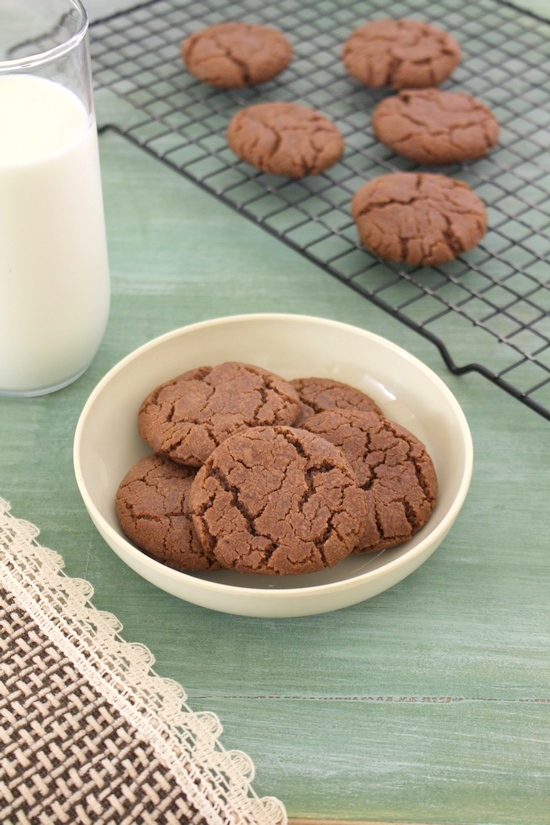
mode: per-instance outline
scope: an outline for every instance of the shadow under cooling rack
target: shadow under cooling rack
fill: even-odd
[[[499,145],[485,158],[468,164],[427,169],[395,155],[375,139],[371,125],[372,109],[388,91],[369,90],[347,77],[340,59],[342,45],[349,32],[368,19],[387,16],[386,0],[357,3],[333,0],[282,0],[262,7],[254,0],[232,2],[229,17],[276,26],[286,32],[295,50],[292,63],[275,81],[242,90],[217,90],[196,81],[183,67],[179,51],[182,39],[196,30],[228,19],[226,4],[215,1],[154,0],[94,23],[90,29],[95,90],[115,102],[101,128],[111,128],[255,222],[357,292],[433,342],[452,373],[478,372],[550,420],[550,24],[497,0],[481,0],[474,4],[412,0],[391,5],[391,16],[427,20],[452,32],[462,46],[462,62],[444,88],[472,93],[492,108],[501,126]],[[442,267],[400,268],[377,259],[359,246],[349,207],[352,195],[367,179],[396,170],[442,172],[467,182],[488,206],[489,232],[476,249]],[[343,159],[322,175],[296,181],[263,174],[237,159],[226,145],[225,132],[231,116],[241,107],[269,99],[296,101],[321,110],[337,123],[347,143]]]

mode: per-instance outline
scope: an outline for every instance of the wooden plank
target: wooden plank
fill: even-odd
[[[357,820],[327,819],[294,818],[288,820],[288,825],[423,825],[423,823],[418,823],[406,822],[403,820],[396,822],[383,822],[379,820],[375,821],[371,820]],[[430,823],[430,825],[443,825],[443,823]]]

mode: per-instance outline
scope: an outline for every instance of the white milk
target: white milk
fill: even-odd
[[[0,393],[29,394],[66,385],[85,370],[96,353],[104,333],[109,309],[109,278],[96,127],[75,95],[56,83],[33,76],[0,75]]]

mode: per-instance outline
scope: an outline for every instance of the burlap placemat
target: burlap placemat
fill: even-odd
[[[0,498],[0,820],[3,825],[59,825],[136,825],[143,823],[210,825],[285,825],[287,818],[282,804],[273,797],[258,798],[251,785],[254,772],[250,759],[241,751],[226,751],[218,740],[222,728],[216,715],[206,712],[192,713],[181,685],[158,676],[152,669],[153,656],[145,646],[126,643],[120,634],[121,625],[113,615],[94,609],[90,584],[64,575],[61,556],[37,543],[38,530],[34,525],[11,516],[7,503]]]

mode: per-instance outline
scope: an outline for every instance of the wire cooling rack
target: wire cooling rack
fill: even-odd
[[[389,4],[384,0],[358,3],[345,0],[283,0],[262,5],[256,0],[238,0],[229,4],[215,0],[154,0],[95,22],[91,28],[92,59],[96,91],[112,95],[116,103],[101,128],[112,128],[259,225],[373,303],[435,343],[449,369],[456,374],[477,371],[537,412],[550,420],[550,24],[498,0],[479,0],[475,4],[418,0]],[[466,91],[491,106],[501,125],[499,146],[486,158],[471,163],[431,169],[466,181],[487,204],[490,231],[476,249],[441,267],[417,268],[396,266],[383,262],[360,247],[350,212],[351,195],[368,179],[397,170],[431,171],[395,155],[375,139],[371,124],[372,108],[389,90],[367,90],[347,76],[341,61],[342,44],[349,33],[361,23],[388,15],[429,21],[453,33],[462,46],[463,60],[444,88]],[[296,181],[263,174],[237,159],[227,147],[225,133],[229,120],[240,107],[267,100],[290,100],[321,110],[337,123],[347,143],[344,158],[321,176]],[[195,80],[184,68],[180,56],[180,41],[195,30],[229,19],[264,23],[282,29],[293,43],[294,55],[291,65],[274,81],[242,90],[217,90]]]

